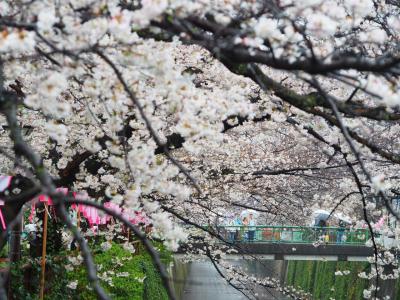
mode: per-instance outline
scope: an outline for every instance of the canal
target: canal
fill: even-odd
[[[307,292],[312,299],[328,300],[333,298],[339,300],[358,300],[363,298],[363,291],[375,283],[375,279],[364,279],[358,275],[363,272],[369,273],[371,268],[370,264],[366,262],[338,261],[287,261],[277,260],[247,259],[239,258],[235,259],[231,259],[224,261],[248,274],[260,279],[273,278],[283,286]],[[247,299],[243,294],[227,284],[226,280],[222,278],[209,260],[184,262],[181,257],[177,256],[170,270],[178,299],[185,300],[213,299],[218,300],[236,300]],[[400,279],[395,279],[379,280],[379,288],[377,297],[400,300]],[[248,294],[251,299],[267,299],[286,300],[290,298],[273,289],[268,289],[258,286],[253,288],[254,294]],[[389,269],[383,271],[388,274],[394,270]]]
[[[223,279],[209,260],[188,262],[185,263],[176,258],[173,269],[175,286],[177,293],[178,299],[185,300],[201,300],[205,299],[222,300],[237,300],[248,299],[240,292],[228,284],[224,278]],[[247,274],[256,276],[258,278],[273,277],[279,280],[285,280],[282,278],[282,268],[286,268],[283,261],[259,260],[228,260],[227,262],[244,270]],[[255,294],[249,296],[254,299],[264,299],[287,300],[289,298],[275,290],[258,287],[254,292]]]

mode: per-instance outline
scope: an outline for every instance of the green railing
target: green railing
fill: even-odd
[[[317,227],[295,226],[272,226],[259,225],[255,226],[218,226],[214,229],[228,241],[241,243],[246,242],[271,243],[317,243],[349,245],[364,245],[370,238],[370,234],[368,229],[351,229],[339,227]]]

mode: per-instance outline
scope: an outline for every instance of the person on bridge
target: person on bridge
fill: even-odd
[[[234,221],[234,225],[236,226],[235,229],[236,227],[235,236],[235,241],[239,241],[241,236],[240,233],[241,226],[243,225],[241,220],[239,216],[237,216]]]
[[[254,241],[255,232],[256,228],[256,223],[254,217],[252,213],[249,214],[249,219],[248,223],[249,227],[248,228],[248,239],[250,242]]]
[[[243,241],[247,241],[248,239],[248,231],[247,231],[248,229],[249,221],[248,217],[244,217],[242,220],[241,235],[241,236],[243,240]]]
[[[232,218],[232,219],[229,220],[226,228],[228,232],[228,237],[229,241],[233,243],[235,241],[236,237],[237,227],[236,220]]]
[[[339,220],[339,228],[337,232],[337,243],[339,244],[343,242],[343,238],[345,230],[346,224],[341,220]]]
[[[329,235],[326,234],[326,227],[328,227],[326,220],[320,219],[318,221],[317,219],[315,223],[316,225],[316,232],[318,240],[322,242],[329,242]],[[327,237],[328,235],[328,239]]]

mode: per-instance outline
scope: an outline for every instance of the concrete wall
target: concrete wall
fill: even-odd
[[[173,282],[173,286],[177,297],[177,299],[182,299],[184,289],[185,285],[185,281],[188,275],[189,267],[189,263],[184,263],[178,258],[174,258],[174,259],[173,263],[171,263],[168,270],[170,275]]]

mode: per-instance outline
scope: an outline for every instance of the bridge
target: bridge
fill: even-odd
[[[257,226],[218,226],[215,228],[208,227],[208,230],[212,230],[220,235],[232,249],[237,250],[232,253],[227,255],[233,259],[235,255],[240,257],[247,256],[256,257],[264,259],[277,260],[329,260],[352,261],[366,261],[368,257],[374,254],[373,248],[366,245],[371,237],[369,230],[364,228],[360,229],[337,227],[318,227],[296,226],[279,226],[259,225]],[[383,240],[382,236],[376,235],[375,238],[378,242]],[[205,245],[200,243],[193,246],[202,249]],[[185,253],[185,247],[184,245],[177,253]]]

